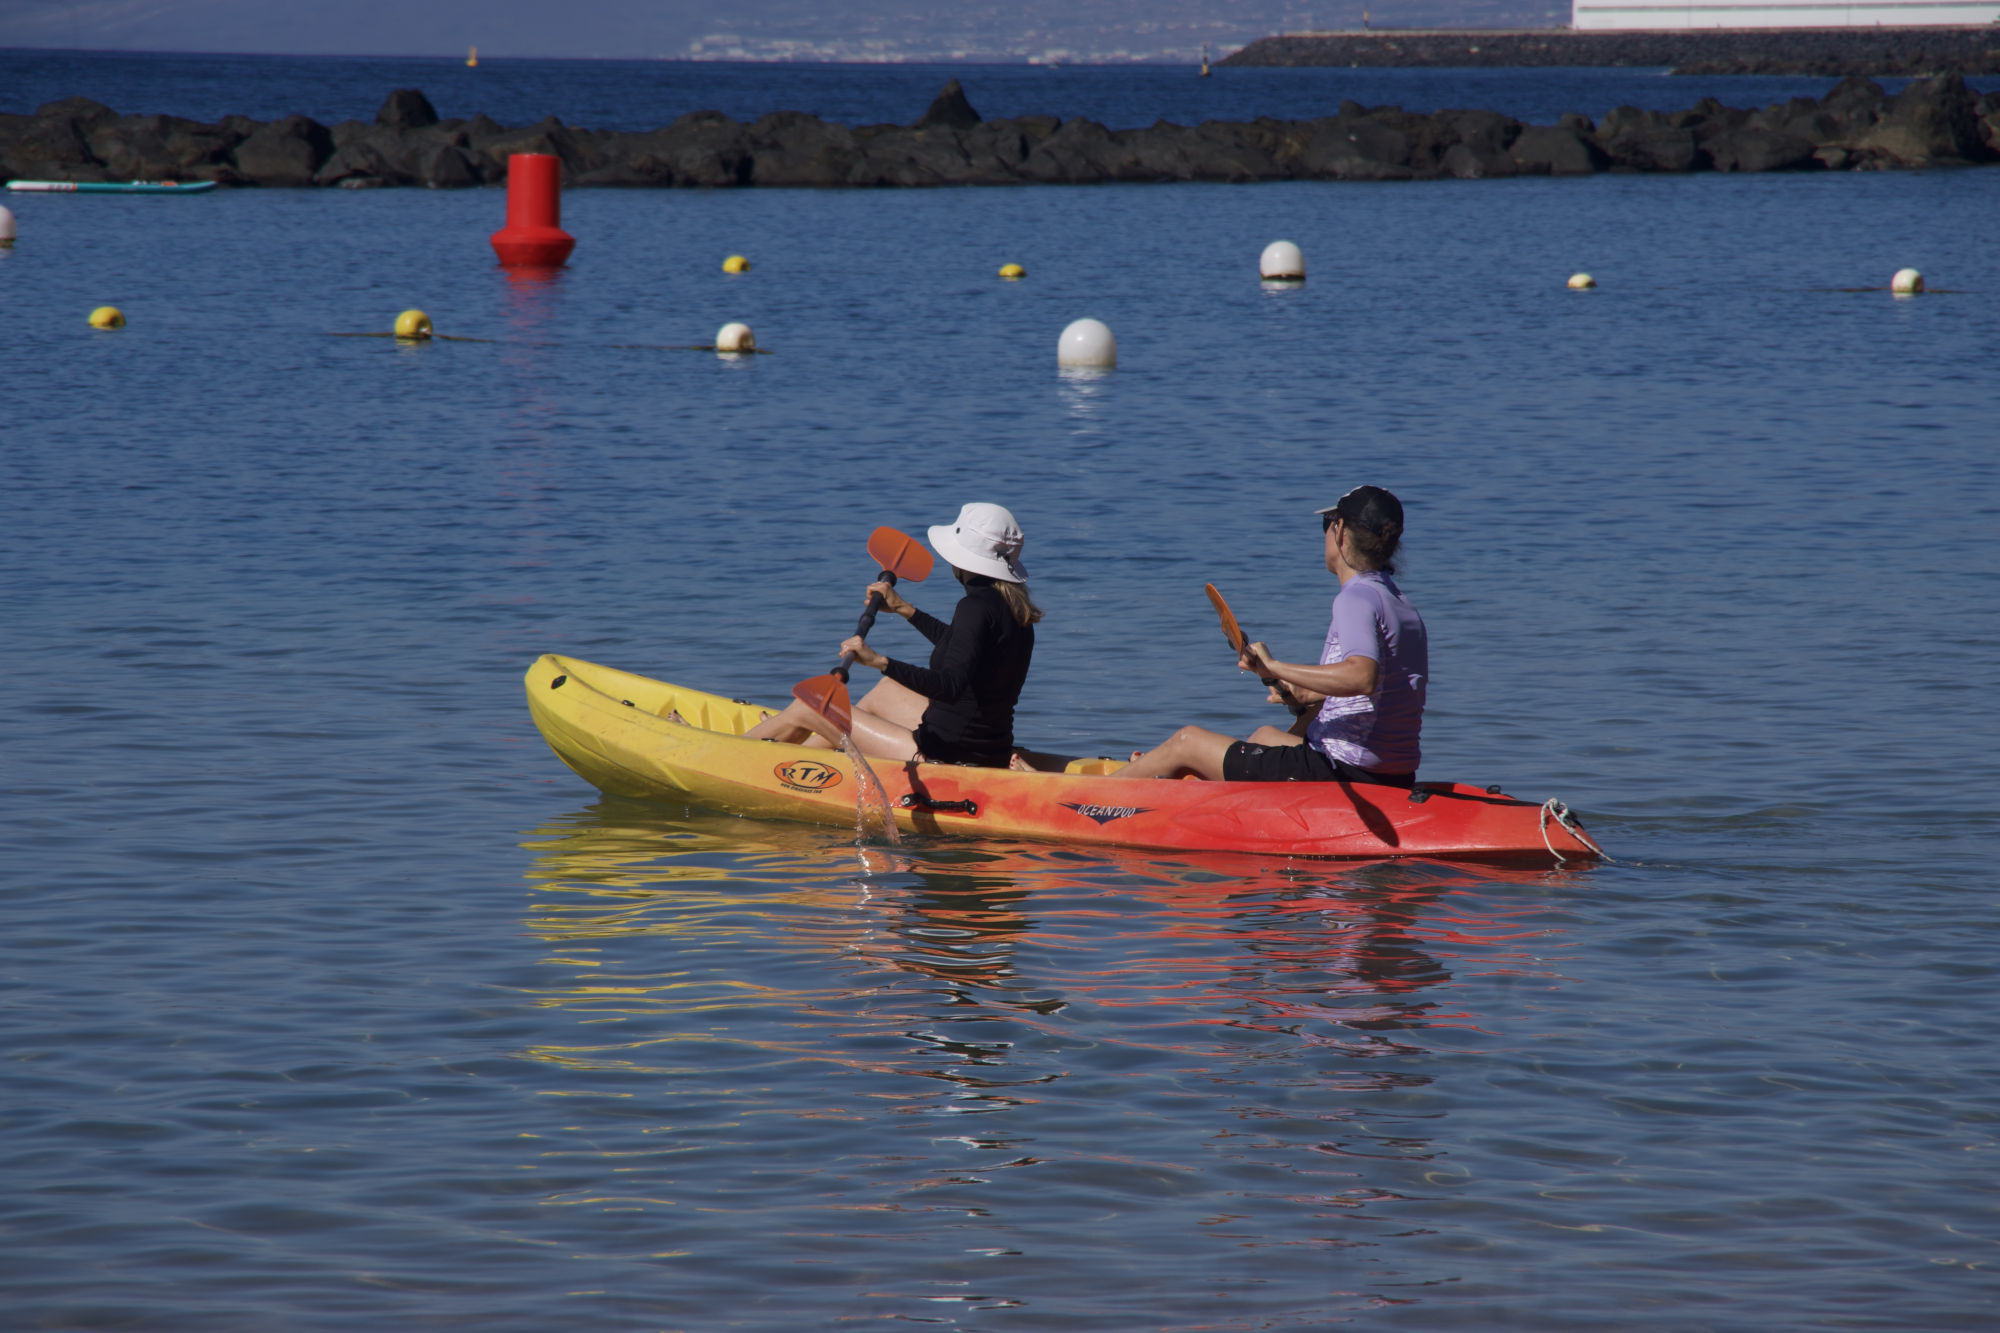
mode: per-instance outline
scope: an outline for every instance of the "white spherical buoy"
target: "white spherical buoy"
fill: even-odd
[[[1272,242],[1262,250],[1259,262],[1260,277],[1265,280],[1282,281],[1304,281],[1306,274],[1305,264],[1301,248],[1291,241],[1280,240]]]
[[[1587,273],[1579,272],[1571,276],[1567,281],[1567,287],[1572,290],[1585,290],[1596,289],[1597,283],[1593,276]]]
[[[715,349],[718,353],[733,354],[754,352],[756,345],[754,334],[749,325],[739,322],[731,322],[723,326],[718,332],[715,339]]]
[[[1111,331],[1104,323],[1092,318],[1075,320],[1063,330],[1058,343],[1058,362],[1061,367],[1104,369],[1114,368],[1117,363],[1117,343]]]
[[[17,235],[15,215],[7,208],[0,205],[0,247],[11,247],[14,243]]]
[[[1914,268],[1903,268],[1896,272],[1891,281],[1891,292],[1902,296],[1925,292],[1925,284],[1922,274]]]

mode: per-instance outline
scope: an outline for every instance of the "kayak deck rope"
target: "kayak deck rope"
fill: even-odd
[[[1548,826],[1551,818],[1608,864],[1617,864],[1583,829],[1564,802],[1555,798],[1551,798],[1542,804],[1539,811],[1538,828],[1546,846],[1560,865],[1568,859],[1552,845],[1548,832]]]

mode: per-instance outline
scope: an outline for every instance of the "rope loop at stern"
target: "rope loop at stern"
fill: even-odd
[[[1560,865],[1568,859],[1554,847],[1547,831],[1551,818],[1592,852],[1608,864],[1617,864],[1586,832],[1564,802],[1556,798],[1550,798],[1539,808],[1538,827],[1546,847]]]

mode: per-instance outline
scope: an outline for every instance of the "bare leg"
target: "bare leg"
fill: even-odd
[[[929,700],[885,678],[852,709],[852,737],[865,756],[902,761],[915,757],[916,749],[913,732]],[[818,748],[837,748],[841,736],[837,729],[816,710],[795,699],[787,707],[743,733],[746,739],[763,739]]]
[[[1304,737],[1292,732],[1266,725],[1260,727],[1247,738],[1249,743],[1270,747],[1283,746],[1297,746],[1304,743]]]
[[[930,703],[929,699],[885,677],[879,681],[860,702],[857,706],[914,733]]]
[[[863,706],[856,706],[853,711],[852,738],[863,754],[871,758],[878,758],[901,762],[913,759],[917,756],[917,747],[911,731]]]
[[[795,744],[803,742],[814,733],[810,719],[817,718],[817,713],[795,698],[781,711],[768,717],[742,734],[749,739],[764,739]]]
[[[1227,749],[1235,743],[1235,738],[1195,726],[1186,726],[1177,731],[1161,745],[1135,759],[1132,763],[1114,775],[1121,778],[1171,778],[1190,774],[1209,780],[1221,780],[1223,760]]]

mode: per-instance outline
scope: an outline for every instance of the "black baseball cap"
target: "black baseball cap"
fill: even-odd
[[[1403,523],[1403,508],[1396,496],[1382,488],[1371,485],[1361,485],[1349,491],[1332,505],[1315,511],[1318,516],[1332,515],[1344,521],[1372,532],[1379,531],[1388,524],[1393,524],[1400,530]]]

